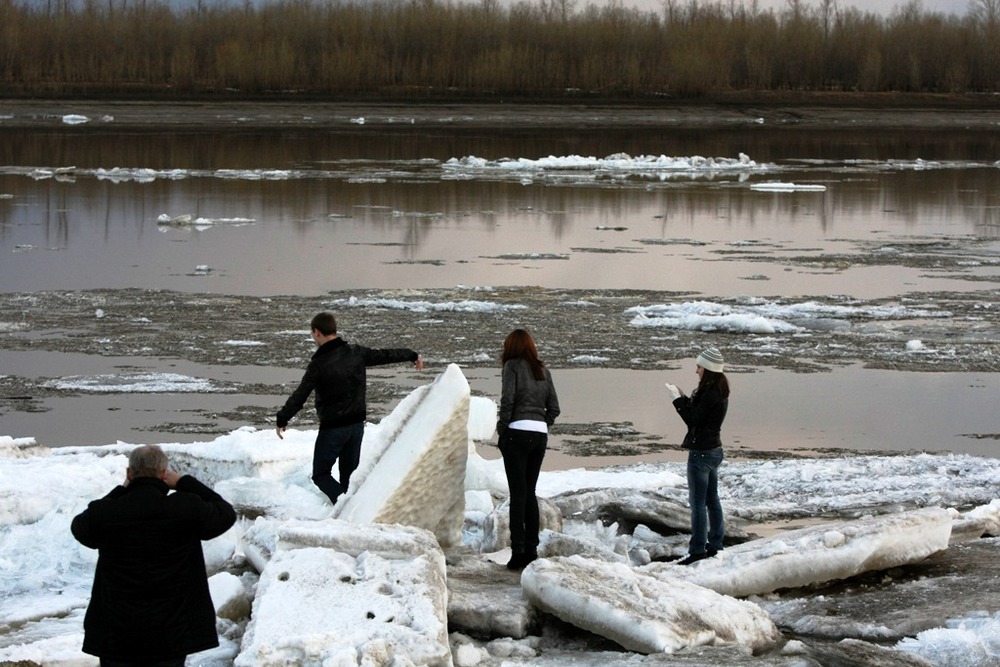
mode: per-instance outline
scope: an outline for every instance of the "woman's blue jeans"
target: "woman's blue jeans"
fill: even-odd
[[[692,535],[689,546],[689,553],[693,555],[703,555],[710,548],[716,551],[723,550],[724,531],[722,507],[718,495],[718,469],[724,457],[722,447],[710,450],[690,450],[688,455],[687,475],[691,513]]]

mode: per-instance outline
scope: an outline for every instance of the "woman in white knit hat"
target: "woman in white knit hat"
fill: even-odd
[[[722,507],[718,495],[718,469],[723,459],[721,428],[728,409],[729,385],[723,370],[724,366],[722,354],[715,348],[707,348],[696,358],[696,372],[699,377],[698,385],[689,398],[673,384],[666,383],[674,407],[689,429],[681,445],[688,450],[687,474],[692,530],[688,554],[679,564],[686,565],[714,556],[723,549],[724,527]]]

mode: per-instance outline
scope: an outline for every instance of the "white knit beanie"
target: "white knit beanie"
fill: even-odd
[[[696,358],[696,363],[707,370],[722,374],[724,366],[722,354],[716,348],[712,347],[705,350]]]

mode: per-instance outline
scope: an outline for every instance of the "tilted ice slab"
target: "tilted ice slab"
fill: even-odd
[[[447,633],[447,588],[444,556],[431,532],[407,526],[356,526],[336,520],[321,522],[288,522],[278,527],[276,548],[262,571],[251,615],[234,667],[265,667],[295,664],[350,666],[384,664],[449,666],[453,665]]]
[[[538,608],[576,626],[615,641],[628,650],[643,653],[670,653],[693,646],[738,644],[759,651],[775,645],[782,636],[766,612],[755,604],[727,597],[688,582],[651,577],[621,563],[600,562],[577,556],[564,558],[538,559],[522,572],[522,587],[529,600]]]
[[[337,501],[333,517],[357,523],[385,523],[415,526],[430,529],[444,547],[460,544],[464,517],[466,465],[468,455],[470,390],[467,380],[457,365],[451,364],[433,383],[418,388],[401,401],[388,417],[379,424],[378,438],[365,439],[367,458],[354,474],[349,491]]]
[[[682,579],[730,596],[741,597],[847,578],[869,571],[881,570],[916,562],[948,548],[952,527],[952,513],[942,508],[925,508],[917,510],[795,530],[726,548],[716,556],[685,566],[672,563],[653,563],[642,568],[643,572],[665,580]]]

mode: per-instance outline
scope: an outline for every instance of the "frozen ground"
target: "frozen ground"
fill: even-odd
[[[680,566],[657,561],[681,555],[686,549],[683,464],[655,464],[545,472],[538,482],[545,509],[544,559],[568,556],[598,574],[589,584],[597,604],[572,603],[575,626],[546,615],[526,617],[522,631],[472,636],[483,615],[518,614],[523,580],[497,563],[507,558],[502,543],[503,474],[500,464],[470,454],[467,473],[442,472],[467,491],[461,544],[446,550],[448,580],[466,594],[448,605],[449,622],[466,630],[450,635],[458,667],[518,665],[745,665],[803,667],[838,665],[894,666],[989,667],[997,657],[997,548],[997,518],[996,490],[1000,472],[996,459],[954,455],[930,455],[726,463],[721,493],[727,516],[727,549],[713,560],[676,572]],[[47,450],[28,440],[0,437],[0,594],[5,602],[0,618],[0,660],[60,667],[90,667],[94,662],[80,654],[82,612],[86,604],[95,553],[74,544],[67,527],[71,516],[120,480],[129,444]],[[196,471],[241,509],[244,518],[234,532],[207,545],[209,567],[226,575],[239,592],[224,594],[243,599],[255,589],[286,620],[302,602],[296,595],[258,588],[259,558],[273,551],[276,530],[300,546],[318,546],[314,536],[339,529],[323,521],[330,508],[307,477],[314,431],[290,430],[279,444],[272,431],[244,428],[211,441],[166,446],[180,471]],[[759,593],[747,595],[781,630],[780,642],[752,655],[746,647],[680,645],[675,653],[632,654],[607,638],[581,630],[589,620],[619,625],[635,618],[628,609],[610,610],[599,605],[601,585],[628,589],[635,572],[680,579],[670,592],[681,607],[715,598],[688,586],[695,582],[715,590],[756,583]],[[243,614],[220,615],[221,648],[189,659],[190,666],[230,667],[248,629],[245,604]],[[363,522],[350,527],[346,543],[334,537],[321,552],[348,566],[380,541]],[[401,410],[366,431],[366,455],[359,470],[361,494],[374,470],[371,459],[398,432]],[[489,434],[496,407],[481,399],[467,414],[469,438]],[[299,553],[326,574],[323,592],[332,595],[340,569],[326,567],[314,549]],[[407,585],[385,602],[411,609],[420,591]],[[841,581],[784,587],[792,565],[816,583],[832,575]],[[311,650],[334,649],[308,632],[290,639],[290,650],[303,643]],[[440,415],[465,397],[448,396],[425,405],[429,414]],[[273,643],[282,624],[259,628],[265,644]],[[304,613],[299,619],[317,629],[328,628],[322,617]],[[424,558],[423,550],[405,550],[404,560]],[[399,488],[409,479],[400,468],[395,476]],[[399,405],[417,405],[416,391]],[[365,634],[355,640],[366,645],[377,638]],[[874,572],[856,576],[858,564]]]

